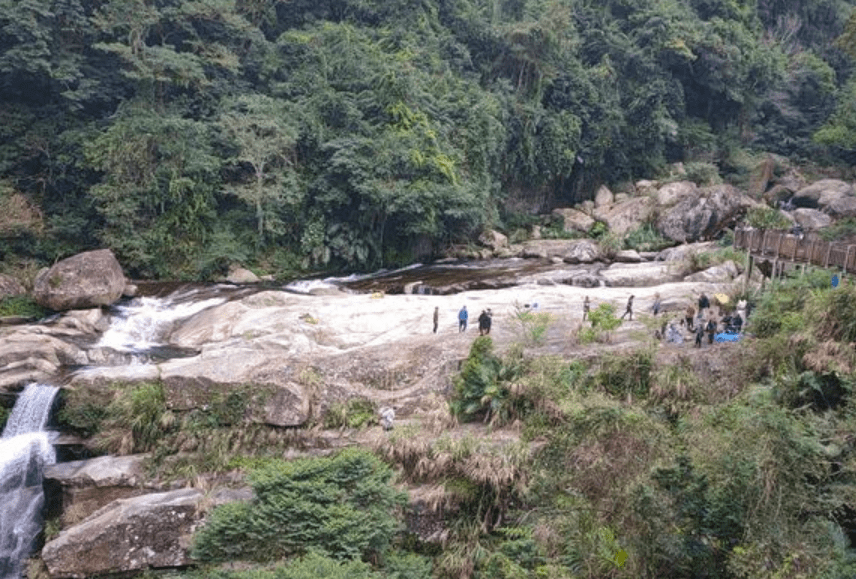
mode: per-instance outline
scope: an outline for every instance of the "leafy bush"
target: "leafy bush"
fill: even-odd
[[[548,327],[552,320],[551,314],[544,312],[539,312],[523,307],[518,303],[514,303],[514,319],[517,323],[519,327],[522,340],[527,344],[532,345],[537,345],[543,343]]]
[[[493,354],[493,340],[487,336],[482,336],[475,339],[460,374],[454,380],[455,390],[450,403],[450,409],[453,415],[467,420],[480,419],[494,423],[504,423],[516,415],[510,384],[523,370],[522,350],[514,348],[504,360]]]
[[[149,451],[155,448],[160,438],[176,426],[175,416],[166,406],[165,394],[161,383],[143,383],[129,387],[116,387],[114,398],[107,406],[103,416],[100,421],[100,428],[96,438],[96,446],[107,452],[121,454]],[[96,420],[97,415],[91,417]]]
[[[588,316],[592,326],[582,328],[579,333],[579,338],[581,343],[586,344],[596,341],[609,341],[611,336],[610,333],[621,325],[621,319],[616,316],[616,308],[613,304],[604,302],[598,305],[598,307],[590,311]]]
[[[0,317],[13,316],[18,316],[32,318],[42,318],[48,314],[49,310],[40,306],[27,295],[19,295],[0,299]]]
[[[652,350],[636,350],[628,354],[603,356],[599,361],[599,367],[591,378],[593,388],[602,389],[610,395],[623,399],[630,396],[639,398],[647,396],[651,383],[654,356]]]
[[[651,223],[646,223],[641,226],[629,232],[625,237],[623,242],[626,249],[633,249],[639,251],[658,251],[674,245],[674,242],[661,236]]]
[[[8,418],[11,413],[11,409],[0,406],[0,434],[5,427],[8,420]]]
[[[689,162],[684,165],[686,174],[684,178],[701,186],[707,186],[722,183],[722,178],[720,177],[719,168],[715,164],[706,162]]]
[[[183,576],[189,579],[384,579],[386,576],[372,570],[370,565],[361,561],[340,561],[315,551],[309,551],[307,554],[286,563],[264,568],[236,571],[221,569],[208,569],[188,573]]]
[[[842,240],[856,238],[856,218],[849,217],[837,221],[829,226],[819,230],[818,234],[821,239],[832,242]]]
[[[92,436],[100,431],[102,423],[108,414],[108,406],[114,394],[113,389],[90,387],[66,388],[60,392],[60,407],[58,413],[58,420],[63,429],[70,430],[84,437]]]
[[[391,487],[392,470],[373,455],[363,450],[347,449],[332,457],[301,459],[287,462],[279,460],[269,462],[251,471],[249,477],[255,496],[251,502],[226,504],[215,509],[194,539],[193,556],[199,560],[216,562],[237,559],[271,561],[290,556],[303,554],[314,548],[334,559],[354,559],[377,556],[385,552],[399,526],[393,512],[405,503],[407,496]]]
[[[779,211],[768,206],[760,205],[750,208],[747,212],[745,220],[746,224],[757,229],[789,229],[792,223],[783,215]]]
[[[324,416],[323,421],[324,427],[329,429],[340,428],[361,428],[376,422],[376,409],[374,404],[370,400],[362,398],[357,398],[332,404]]]

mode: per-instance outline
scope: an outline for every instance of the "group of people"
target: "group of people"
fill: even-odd
[[[490,333],[492,322],[492,312],[489,307],[481,312],[478,318],[479,335],[482,336]],[[465,304],[458,313],[458,326],[459,332],[464,332],[467,330],[469,314]],[[439,306],[436,306],[433,315],[433,333],[437,333],[439,324]]]

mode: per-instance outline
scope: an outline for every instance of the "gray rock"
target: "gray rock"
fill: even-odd
[[[608,287],[648,287],[681,280],[684,272],[680,268],[668,263],[655,262],[651,263],[630,264],[616,263],[598,272]]]
[[[52,579],[69,578],[82,579],[89,576],[137,571],[152,568],[179,567],[191,564],[189,549],[192,532],[200,518],[199,505],[204,496],[198,489],[183,489],[175,491],[149,494],[114,501],[93,514],[82,522],[63,531],[56,538],[45,545],[41,554]]]
[[[738,276],[740,272],[739,268],[734,262],[729,260],[721,264],[709,268],[705,270],[688,275],[684,277],[684,281],[693,282],[724,283],[730,282]]]
[[[854,193],[852,186],[844,181],[833,179],[824,179],[815,182],[798,190],[791,199],[794,205],[798,207],[803,207],[817,209],[825,207],[836,200],[848,197],[852,197]]]
[[[635,197],[614,205],[605,211],[600,210],[595,214],[597,218],[605,222],[611,232],[617,235],[622,236],[629,232],[642,226],[645,222],[649,220],[655,204],[650,197]]]
[[[530,240],[523,243],[522,257],[547,259],[557,257],[569,263],[588,263],[597,259],[599,252],[596,242],[585,239],[571,240],[543,239],[541,240]]]
[[[81,348],[58,337],[43,333],[49,329],[38,326],[32,327],[25,326],[13,331],[4,332],[0,341],[0,389],[15,389],[31,381],[43,381],[57,372],[62,365],[76,365],[88,363],[88,359],[85,352]]]
[[[565,254],[562,258],[564,262],[573,264],[584,263],[592,263],[601,259],[603,256],[600,246],[594,241],[587,238],[582,240],[578,240],[570,246]]]
[[[680,262],[688,260],[695,254],[710,251],[715,248],[715,242],[696,242],[698,243],[686,244],[664,249],[657,254],[656,261],[671,261]]]
[[[14,277],[4,274],[0,274],[0,299],[25,294],[26,290],[22,284]]]
[[[58,311],[73,309],[81,309],[111,305],[121,297],[126,284],[125,276],[120,265],[111,251],[105,249],[82,253],[58,262],[50,268],[41,271],[36,278],[32,294],[35,301],[45,307]]]
[[[750,207],[758,204],[730,185],[716,185],[699,189],[697,194],[684,196],[672,207],[662,212],[656,223],[656,227],[660,234],[669,239],[682,243],[698,241],[714,236],[724,228],[731,225]]]
[[[492,229],[483,232],[479,237],[479,242],[483,245],[489,248],[495,252],[508,247],[508,238],[504,234]]]
[[[832,218],[825,213],[814,209],[804,208],[798,208],[791,213],[795,222],[799,224],[805,231],[820,229],[829,226],[832,222]]]
[[[614,261],[624,263],[638,263],[644,260],[636,250],[622,250],[617,252],[614,258]]]
[[[614,203],[615,199],[613,194],[607,186],[601,185],[595,193],[594,202],[595,207],[600,208],[608,207]]]
[[[563,221],[563,227],[564,231],[571,231],[584,234],[588,232],[596,221],[589,215],[575,208],[558,208],[553,211],[553,215],[559,216]]]
[[[657,192],[656,197],[658,205],[662,207],[670,207],[674,205],[686,196],[696,195],[698,191],[697,185],[690,181],[677,181],[663,185]]]
[[[225,279],[227,282],[235,284],[245,284],[258,283],[262,280],[258,276],[251,271],[245,268],[235,265],[229,267],[229,272]]]
[[[60,487],[62,500],[63,526],[72,526],[115,500],[138,496],[147,492],[147,478],[143,464],[147,455],[131,455],[129,456],[105,456],[92,459],[59,463],[46,467],[44,475],[45,482],[49,487],[55,485]]]

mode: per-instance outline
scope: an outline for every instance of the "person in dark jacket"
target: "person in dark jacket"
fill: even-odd
[[[699,309],[698,314],[701,318],[705,313],[706,310],[710,307],[710,303],[709,299],[703,291],[699,298],[698,303],[698,307]]]
[[[717,328],[717,323],[712,316],[707,323],[706,329],[708,336],[708,343],[713,344]]]
[[[479,316],[478,320],[479,324],[479,335],[481,336],[490,334],[491,322],[491,316],[489,311],[483,310]]]
[[[433,333],[437,333],[438,328],[439,316],[439,307],[437,306],[434,311],[433,316]]]
[[[628,299],[626,306],[625,312],[622,314],[621,319],[623,320],[625,316],[629,315],[629,320],[632,321],[633,310],[632,312],[634,295],[631,295]]]

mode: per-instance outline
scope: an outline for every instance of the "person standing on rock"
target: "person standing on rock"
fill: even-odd
[[[489,334],[490,328],[490,317],[486,310],[483,310],[478,318],[479,328],[479,335],[481,336]]]
[[[583,314],[582,321],[586,321],[588,318],[590,311],[590,299],[588,295],[586,295],[583,302]]]
[[[707,323],[706,330],[708,334],[708,344],[714,344],[714,339],[718,325],[715,319],[711,316]]]
[[[701,319],[704,315],[706,310],[710,307],[710,303],[709,299],[703,291],[698,300],[698,307],[699,309],[698,314]]]
[[[695,309],[692,305],[688,305],[685,311],[685,320],[687,328],[690,332],[694,331],[694,325]]]
[[[433,316],[433,333],[437,333],[438,328],[439,316],[439,307],[437,306],[434,311]]]
[[[703,339],[705,328],[704,324],[700,321],[696,326],[695,331],[695,348],[702,348]]]
[[[625,311],[622,315],[620,319],[623,320],[625,316],[629,315],[629,321],[633,321],[632,320],[633,311],[632,311],[634,295],[630,295],[627,302]]]
[[[468,314],[466,306],[465,304],[460,311],[458,315],[459,325],[459,332],[463,332],[467,330]]]
[[[657,316],[661,308],[661,297],[658,291],[654,296],[654,301],[652,306],[653,316]]]

